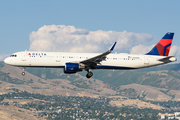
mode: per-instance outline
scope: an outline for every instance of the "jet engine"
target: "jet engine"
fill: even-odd
[[[79,71],[82,71],[83,67],[84,69],[83,65],[82,65],[78,63],[65,63],[64,73],[71,74],[75,73]]]

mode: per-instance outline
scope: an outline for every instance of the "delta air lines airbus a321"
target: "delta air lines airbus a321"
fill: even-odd
[[[24,77],[25,73],[25,67],[37,67],[58,68],[62,68],[64,69],[64,73],[70,74],[82,71],[86,69],[87,73],[86,77],[89,78],[93,76],[93,74],[90,70],[103,69],[108,69],[127,70],[136,69],[149,67],[164,64],[171,62],[173,62],[177,60],[174,56],[168,56],[170,49],[174,33],[166,33],[162,39],[156,44],[152,50],[144,55],[132,54],[121,53],[119,54],[110,54],[113,50],[116,44],[116,42],[111,46],[109,50],[103,53],[97,54],[99,53],[81,53],[59,52],[43,52],[29,51],[17,52],[13,54],[9,57],[4,60],[5,63],[9,65],[16,66],[24,67],[22,74]]]

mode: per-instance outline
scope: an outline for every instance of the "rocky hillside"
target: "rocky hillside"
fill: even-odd
[[[100,96],[121,96],[137,98],[142,99],[159,101],[168,100],[180,100],[180,71],[180,64],[173,64],[160,66],[138,70],[125,71],[119,70],[114,71],[112,70],[99,70],[93,71],[94,75],[91,79],[85,78],[86,72],[82,72],[74,74],[64,74],[62,69],[40,68],[26,68],[26,76],[21,76],[22,68],[14,67],[6,65],[2,62],[0,62],[0,93],[6,93],[15,90],[25,90],[29,92],[39,93],[49,95],[62,95],[69,96],[71,95],[97,97]]]

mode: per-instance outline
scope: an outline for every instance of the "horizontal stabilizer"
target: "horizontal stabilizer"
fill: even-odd
[[[169,57],[162,58],[157,61],[165,61],[170,59],[171,58],[176,57],[174,56],[167,56]]]

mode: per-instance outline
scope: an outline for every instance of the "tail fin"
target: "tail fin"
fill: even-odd
[[[175,33],[166,33],[162,39],[157,43],[151,51],[146,54],[147,55],[155,55],[164,56],[168,56],[170,49],[174,34]]]

